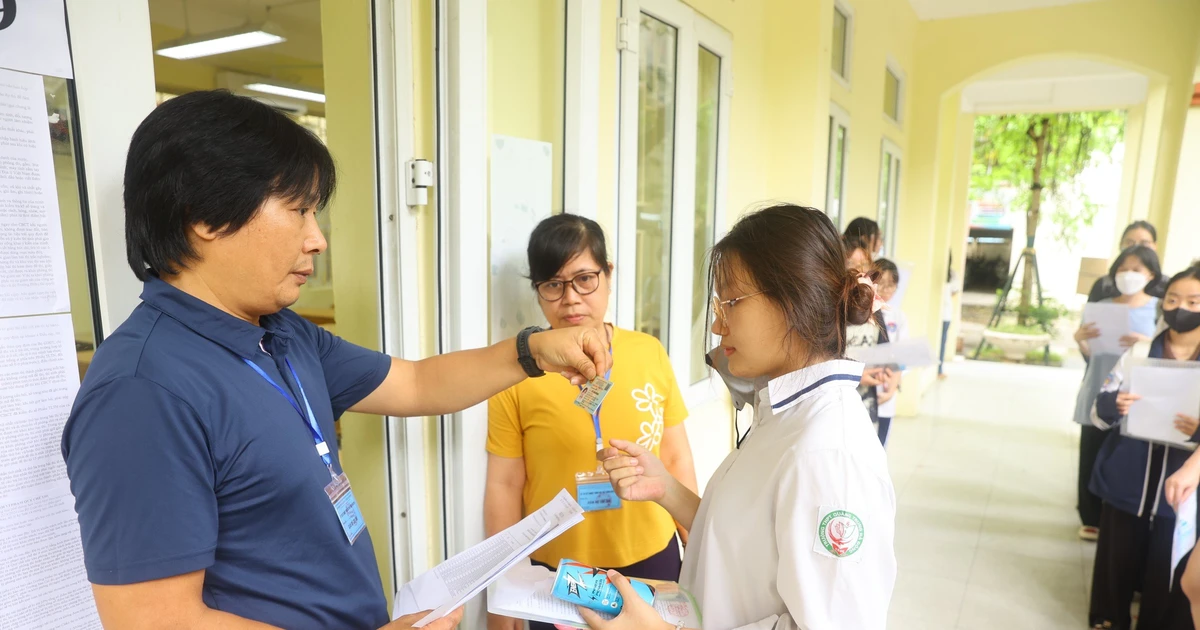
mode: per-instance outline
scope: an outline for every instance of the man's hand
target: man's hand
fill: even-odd
[[[462,619],[464,613],[464,609],[460,607],[449,614],[445,617],[435,620],[423,627],[427,630],[452,630],[458,626]],[[421,612],[402,616],[379,630],[411,630],[417,622],[424,618],[430,611]]]
[[[598,331],[592,328],[575,326],[561,329],[554,329],[534,334],[529,337],[529,348],[539,367],[548,372],[559,372],[574,385],[582,385],[599,375],[603,376],[611,367],[612,360],[609,350],[608,339]]]

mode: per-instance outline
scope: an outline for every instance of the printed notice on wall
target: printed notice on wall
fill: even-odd
[[[73,78],[64,0],[0,0],[0,67],[40,75]]]
[[[69,312],[70,306],[54,166],[42,77],[0,70],[0,317]]]
[[[0,458],[0,628],[45,629],[100,629],[100,625],[85,570],[73,498],[59,446],[61,434],[80,383],[70,315],[63,314],[0,319],[0,433],[5,436],[4,457]]]
[[[552,145],[545,142],[493,135],[490,157],[490,252],[491,338],[493,343],[514,336],[527,326],[544,324],[545,320],[528,280],[527,246],[530,234],[536,225],[551,214],[553,174]]]

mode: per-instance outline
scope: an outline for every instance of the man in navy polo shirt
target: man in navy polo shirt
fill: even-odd
[[[124,173],[128,262],[144,285],[141,306],[99,347],[63,433],[62,448],[76,502],[88,575],[106,628],[170,628],[409,629],[421,613],[390,623],[371,541],[338,457],[333,421],[347,410],[404,417],[442,414],[472,406],[544,369],[559,372],[578,384],[609,368],[606,342],[587,329],[525,330],[516,340],[410,363],[345,342],[289,311],[326,243],[314,216],[334,192],[335,168],[328,151],[316,137],[265,104],[217,90],[183,95],[156,108],[134,133]],[[443,630],[456,626],[462,611],[425,627]]]

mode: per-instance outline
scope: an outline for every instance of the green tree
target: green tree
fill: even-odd
[[[1043,201],[1053,200],[1055,208],[1052,218],[1057,229],[1057,237],[1070,247],[1077,241],[1079,228],[1091,225],[1098,208],[1079,187],[1077,179],[1090,166],[1104,160],[1110,160],[1113,149],[1122,140],[1126,115],[1124,111],[1054,113],[979,116],[975,122],[974,156],[971,173],[971,194],[974,199],[1000,188],[1017,188],[1020,192],[1014,204],[1025,207],[1027,240],[1025,253],[1033,255],[1036,231],[1041,219]],[[1021,324],[1026,325],[1031,311],[1035,269],[1033,265],[1026,264],[1024,271],[1018,315]]]

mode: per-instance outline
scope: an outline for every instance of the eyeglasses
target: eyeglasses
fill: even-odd
[[[567,284],[571,285],[579,296],[593,294],[599,287],[599,278],[601,270],[581,272],[568,280],[549,280],[535,284],[535,288],[539,296],[547,302],[554,302],[562,299],[565,294]]]
[[[730,308],[734,307],[738,303],[746,299],[765,293],[765,291],[759,291],[754,293],[731,299],[722,301],[716,295],[712,299],[713,310],[725,326],[729,327],[728,317],[726,307]]]

